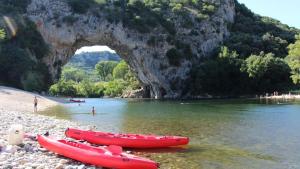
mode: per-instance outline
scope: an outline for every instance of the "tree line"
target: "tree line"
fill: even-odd
[[[130,90],[134,90],[140,88],[140,84],[126,62],[123,60],[119,62],[113,61],[101,61],[96,64],[94,71],[94,75],[100,78],[91,78],[94,76],[90,76],[91,73],[86,72],[82,69],[77,68],[72,66],[65,66],[62,71],[61,78],[55,84],[50,87],[49,92],[51,95],[60,96],[85,97],[100,97],[104,96],[115,97],[120,97],[125,91]]]

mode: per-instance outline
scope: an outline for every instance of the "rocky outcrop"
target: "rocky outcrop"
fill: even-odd
[[[165,32],[161,26],[154,27],[149,33],[141,33],[134,29],[127,27],[121,22],[109,22],[101,10],[96,11],[97,15],[95,15],[95,10],[90,10],[83,14],[77,14],[72,12],[72,10],[64,0],[32,0],[31,4],[28,6],[26,15],[36,24],[45,41],[49,44],[51,52],[43,61],[48,65],[53,78],[57,78],[60,68],[69,61],[70,57],[73,56],[76,50],[84,46],[99,45],[104,45],[108,46],[117,52],[122,58],[126,60],[136,74],[144,86],[144,88],[149,90],[151,98],[178,98],[184,95],[183,91],[191,66],[200,62],[200,58],[209,56],[212,51],[223,42],[225,38],[229,36],[227,25],[233,22],[235,14],[234,0],[207,0],[205,1],[217,4],[217,9],[210,17],[199,22],[195,22],[188,28],[180,22],[184,19],[170,12],[169,17],[172,18],[176,32],[176,40],[188,45],[190,50],[189,57],[181,58],[179,64],[173,65],[165,54],[177,45],[169,41],[170,35]],[[195,19],[197,15],[193,9],[189,9],[189,18]],[[155,38],[154,43],[150,43],[154,36]]]
[[[135,90],[128,90],[123,93],[121,97],[124,98],[143,98],[148,97],[143,88]]]

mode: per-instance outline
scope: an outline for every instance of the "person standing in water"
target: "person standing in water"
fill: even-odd
[[[92,110],[93,117],[95,114],[95,109],[93,105]]]
[[[34,112],[37,112],[37,108],[38,100],[36,96],[34,98]]]

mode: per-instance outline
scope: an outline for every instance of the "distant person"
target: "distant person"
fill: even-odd
[[[34,112],[38,112],[37,111],[38,100],[36,96],[34,98]]]
[[[95,114],[95,109],[93,105],[92,110],[93,117]]]

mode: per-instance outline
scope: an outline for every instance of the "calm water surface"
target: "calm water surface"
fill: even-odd
[[[138,155],[146,156],[160,163],[162,169],[300,169],[300,101],[277,101],[269,102],[257,100],[215,100],[193,101],[166,101],[144,100],[106,99],[86,99],[86,103],[81,104],[73,103],[64,104],[64,107],[57,107],[41,113],[46,114],[60,118],[68,119],[92,125],[96,125],[98,130],[110,132],[128,132],[132,133],[182,135],[190,137],[191,141],[188,147],[181,148],[164,149],[152,150],[136,150]],[[95,106],[96,112],[95,117],[91,113],[92,106]]]

